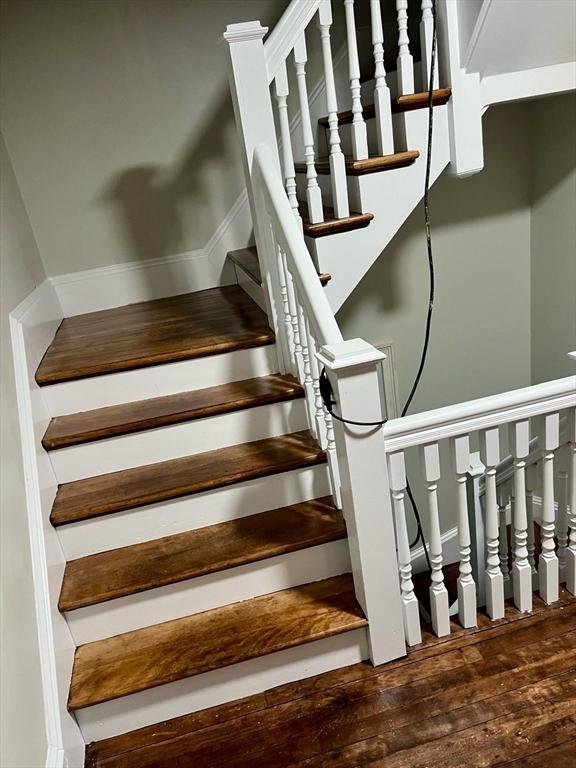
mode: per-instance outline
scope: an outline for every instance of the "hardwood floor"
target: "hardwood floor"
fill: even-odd
[[[367,662],[274,689],[268,692],[90,745],[87,754],[87,768],[360,768],[481,768],[498,765],[516,768],[569,768],[576,763],[576,600],[563,591],[561,604],[546,606],[536,597],[534,614],[522,615],[509,606],[506,619],[493,624],[484,617],[475,631],[460,630],[448,638],[433,638],[426,632],[424,645],[410,651],[408,657],[374,669]]]

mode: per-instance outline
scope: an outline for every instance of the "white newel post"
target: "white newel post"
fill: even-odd
[[[229,79],[237,129],[241,139],[244,170],[258,253],[266,287],[265,296],[269,321],[279,340],[279,362],[284,372],[292,370],[290,343],[283,328],[283,302],[278,288],[282,283],[279,272],[278,255],[267,219],[263,214],[263,203],[256,200],[251,182],[254,150],[259,144],[266,144],[270,149],[279,175],[281,173],[263,43],[263,39],[268,30],[257,21],[228,25],[223,36],[229,47]]]
[[[380,664],[404,655],[406,651],[390,488],[383,432],[382,427],[371,427],[346,425],[334,419],[334,428],[340,475],[343,511],[347,527],[356,595],[369,621],[370,654],[374,664]],[[345,418],[357,421],[373,422],[383,420],[384,412],[380,390],[379,371],[384,355],[365,341],[354,339],[322,347],[318,359],[326,369],[336,402],[334,411]]]

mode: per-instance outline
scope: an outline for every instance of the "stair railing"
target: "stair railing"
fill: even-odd
[[[576,434],[574,426],[576,402],[576,385],[574,376],[390,421],[383,427],[395,515],[402,597],[407,643],[413,645],[422,641],[420,617],[412,579],[412,566],[407,534],[405,502],[406,488],[406,451],[416,448],[420,451],[421,475],[412,479],[413,487],[418,480],[425,488],[431,568],[430,605],[433,630],[438,637],[450,634],[449,598],[445,582],[438,496],[439,484],[442,480],[440,449],[442,443],[449,443],[451,466],[444,481],[450,484],[455,493],[458,516],[459,572],[457,584],[459,621],[463,627],[477,626],[478,587],[473,576],[469,502],[466,488],[470,467],[470,439],[475,434],[479,439],[485,486],[485,571],[478,576],[484,580],[486,611],[492,620],[503,619],[505,610],[504,565],[501,555],[502,541],[501,512],[503,498],[498,495],[497,472],[500,461],[501,428],[507,427],[513,458],[514,507],[511,581],[514,604],[519,611],[532,611],[533,590],[532,568],[529,558],[529,512],[527,506],[526,469],[530,448],[530,429],[538,435],[542,478],[542,551],[537,565],[539,596],[547,603],[558,601],[560,579],[566,580],[567,589],[573,593],[576,586]],[[554,465],[564,461],[557,453],[560,443],[560,414],[566,410],[570,448],[569,467],[561,463],[562,486],[556,519],[554,484]],[[553,539],[558,532],[558,553]]]

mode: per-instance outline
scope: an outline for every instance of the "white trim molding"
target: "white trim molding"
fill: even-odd
[[[499,103],[529,99],[576,90],[576,62],[569,62],[531,69],[488,76],[480,80],[480,88],[481,100],[483,108]]]

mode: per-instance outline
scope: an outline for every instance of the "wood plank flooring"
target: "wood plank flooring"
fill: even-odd
[[[36,373],[36,380],[40,386],[81,378],[210,355],[274,343],[274,335],[269,327],[266,315],[239,286],[228,286],[66,318],[62,322]]]
[[[536,598],[534,614],[522,615],[509,606],[506,619],[494,625],[484,617],[476,632],[463,631],[412,650],[407,657],[375,669],[366,662],[275,689],[256,696],[91,745],[87,754],[87,768],[318,768],[485,768],[505,765],[509,768],[569,768],[576,763],[576,600],[563,591],[561,604],[546,606]]]

